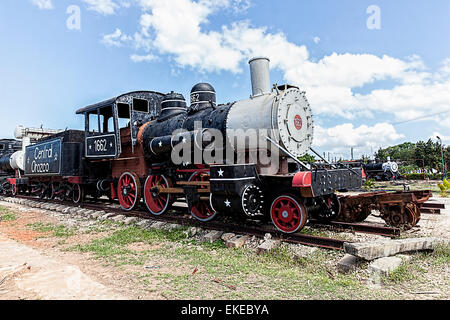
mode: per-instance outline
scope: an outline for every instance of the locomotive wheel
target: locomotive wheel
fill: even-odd
[[[400,206],[392,206],[389,208],[390,212],[388,221],[385,219],[388,225],[406,230],[408,230],[415,226],[420,219],[420,212],[417,206],[412,203],[410,203],[402,207]]]
[[[154,215],[161,215],[167,211],[170,205],[171,199],[171,194],[163,194],[155,191],[156,188],[170,188],[170,182],[162,175],[150,175],[146,180],[144,187],[144,200],[147,207],[150,212]]]
[[[82,202],[84,198],[84,191],[83,187],[79,184],[76,184],[73,186],[72,197],[73,202],[77,204]]]
[[[339,214],[341,210],[341,205],[339,200],[336,194],[331,194],[333,195],[326,196],[321,199],[322,203],[320,209],[320,210],[314,212],[310,212],[313,217],[319,219],[317,220],[326,221],[330,221],[336,218]]]
[[[123,210],[128,211],[133,210],[140,201],[141,197],[141,184],[139,179],[137,175],[133,173],[126,172],[122,174],[119,180],[118,187],[118,196],[120,205]]]
[[[200,221],[206,222],[212,220],[216,216],[217,212],[213,208],[211,204],[211,195],[210,197],[210,201],[199,200],[198,202],[193,205],[191,211],[191,215],[196,219]],[[201,182],[209,181],[210,177],[208,172],[205,174],[201,172],[194,172],[191,176],[188,181],[190,182],[197,181],[203,181]],[[200,186],[201,189],[207,188],[207,186]]]
[[[276,198],[273,202],[270,209],[271,217],[273,223],[277,229],[285,233],[294,233],[303,228],[307,221],[307,212],[306,208],[297,197],[290,195],[283,195]]]

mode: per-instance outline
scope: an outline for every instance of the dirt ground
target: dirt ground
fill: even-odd
[[[413,263],[400,273],[382,281],[374,280],[363,265],[357,272],[347,275],[339,275],[335,265],[344,253],[301,246],[294,247],[300,253],[293,259],[291,253],[281,251],[270,257],[260,257],[255,254],[255,248],[262,240],[253,238],[244,249],[228,249],[219,243],[199,243],[190,238],[191,229],[171,232],[169,236],[115,223],[101,222],[77,216],[48,211],[0,201],[0,299],[134,299],[287,299],[291,298],[298,299],[449,299],[450,285],[448,247],[442,257],[423,255],[414,258]],[[401,235],[405,237],[418,237],[429,236],[450,239],[450,198],[432,198],[447,204],[441,215],[423,214],[418,226]],[[379,236],[339,232],[338,236],[349,241],[365,241],[383,238]],[[330,236],[332,231],[324,230],[310,230],[306,228],[305,232]],[[370,216],[369,221],[381,223],[381,219]]]

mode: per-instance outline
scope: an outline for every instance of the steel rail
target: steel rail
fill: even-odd
[[[368,224],[358,223],[353,223],[334,221],[325,222],[320,220],[310,219],[307,225],[316,226],[325,226],[341,229],[364,233],[373,234],[390,237],[398,237],[401,235],[401,231],[399,228],[391,227],[387,227],[379,225]]]

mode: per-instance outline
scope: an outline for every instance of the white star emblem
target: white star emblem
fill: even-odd
[[[111,149],[113,147],[113,143],[111,141],[110,145]]]
[[[187,143],[187,139],[185,138],[183,138],[182,143],[185,144]]]
[[[89,150],[93,149],[92,148],[92,145],[89,145]]]
[[[225,202],[224,202],[226,206],[227,207],[231,207],[231,203],[227,198]]]
[[[220,168],[218,172],[219,177],[223,177],[223,175],[224,171]]]
[[[159,147],[162,147],[163,143],[162,145],[162,141],[161,141],[158,143]]]

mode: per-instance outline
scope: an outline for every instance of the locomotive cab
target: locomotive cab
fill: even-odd
[[[119,158],[123,151],[125,145],[130,145],[134,154],[134,147],[137,143],[137,137],[140,126],[148,122],[156,117],[160,114],[160,102],[164,94],[148,91],[137,91],[128,93],[84,108],[77,111],[77,114],[84,114],[85,118],[85,157],[89,159],[115,159]]]

